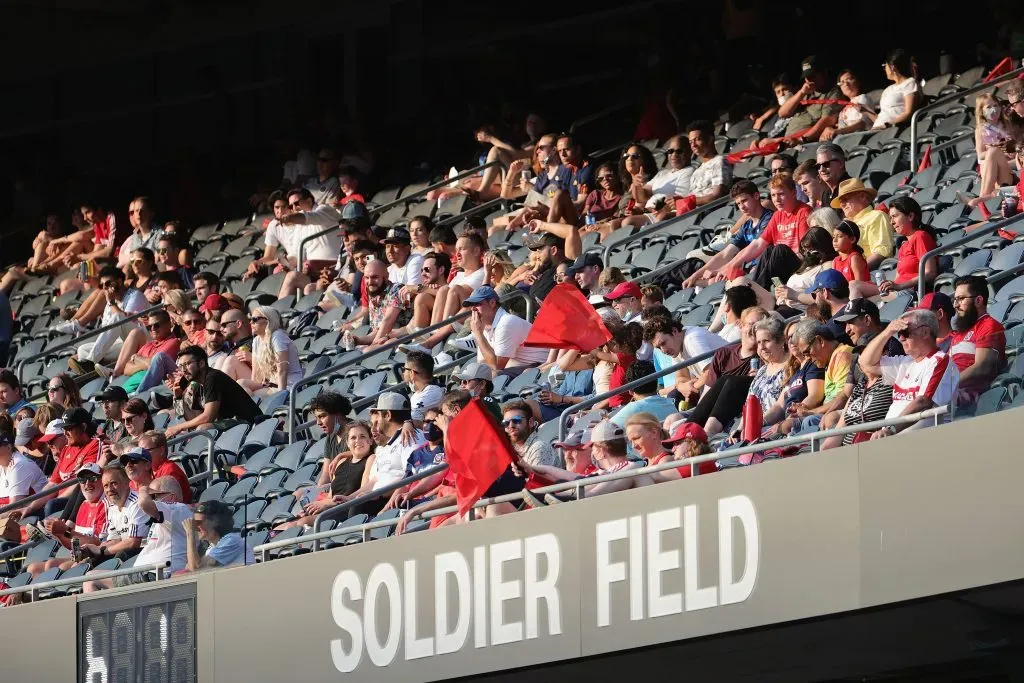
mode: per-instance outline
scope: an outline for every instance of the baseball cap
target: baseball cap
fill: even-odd
[[[87,472],[98,477],[102,475],[102,471],[99,465],[95,463],[87,463],[82,466],[76,471],[75,476],[80,477],[83,473]]]
[[[28,445],[34,439],[40,436],[40,431],[34,425],[32,418],[24,418],[18,422],[16,429],[16,433],[14,441],[14,445],[19,448]]]
[[[879,308],[869,299],[863,297],[858,299],[851,299],[847,304],[833,319],[838,322],[848,322],[866,314],[876,321],[880,320]]]
[[[121,464],[126,464],[131,461],[138,461],[143,460],[148,462],[152,462],[152,458],[151,453],[147,449],[140,447],[135,447],[124,452],[120,458]]]
[[[820,271],[810,286],[805,291],[806,294],[812,294],[821,289],[836,289],[844,286],[848,286],[848,282],[841,272],[832,268]]]
[[[567,435],[565,441],[557,441],[552,444],[555,447],[565,449],[583,449],[591,442],[592,430],[590,429],[574,431]]]
[[[484,363],[472,362],[466,365],[455,377],[461,380],[469,380],[480,379],[489,381],[493,379],[492,371],[490,367]]]
[[[67,409],[62,417],[64,428],[92,424],[92,418],[89,412],[80,407]]]
[[[472,294],[463,301],[463,307],[466,307],[486,301],[499,298],[499,297],[495,290],[490,285],[483,285],[473,290]]]
[[[925,295],[916,309],[933,311],[942,310],[946,315],[947,319],[951,319],[955,314],[955,310],[951,299],[947,294],[940,292],[933,292]]]
[[[610,292],[605,295],[605,299],[613,301],[625,297],[641,298],[642,294],[640,287],[635,283],[626,281],[619,284]]]
[[[814,74],[819,70],[818,58],[814,55],[809,55],[802,60],[801,65],[801,77],[805,79]]]
[[[382,242],[386,244],[389,243],[410,244],[411,242],[410,234],[407,229],[399,227],[394,227],[389,229],[385,237]]]
[[[227,310],[230,306],[227,300],[222,295],[215,293],[207,295],[202,305],[199,307],[199,311],[204,313]]]
[[[571,274],[581,271],[583,268],[596,266],[600,269],[604,268],[603,261],[598,253],[590,253],[586,253],[576,259],[570,267],[569,265],[568,272]]]
[[[684,422],[674,427],[669,437],[662,442],[664,446],[671,446],[680,441],[688,438],[700,443],[707,443],[707,435],[704,429],[698,424],[691,422]]]
[[[46,427],[43,435],[38,438],[39,441],[43,443],[47,443],[64,434],[65,433],[64,429],[65,425],[63,419],[58,418],[49,422]]]
[[[404,395],[394,392],[386,392],[379,395],[375,407],[371,408],[371,412],[378,411],[406,411],[410,410],[408,399]]]
[[[624,440],[626,437],[624,430],[615,423],[609,421],[605,421],[595,425],[591,431],[588,443],[600,443],[618,440]]]
[[[531,250],[537,250],[545,247],[556,246],[564,247],[564,240],[561,238],[549,232],[539,232],[535,233],[529,233],[524,239],[525,246]]]
[[[363,218],[367,218],[366,206],[360,202],[354,201],[349,201],[343,206],[341,214],[341,220],[355,220]]]
[[[93,401],[119,401],[123,402],[129,399],[127,392],[123,387],[116,385],[108,387],[100,393],[93,396]]]

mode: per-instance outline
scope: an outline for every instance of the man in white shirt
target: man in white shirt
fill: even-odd
[[[105,539],[99,544],[86,544],[81,546],[82,554],[89,558],[93,566],[116,556],[128,557],[135,555],[148,531],[150,517],[140,507],[136,493],[131,491],[127,474],[119,464],[107,466],[103,471],[101,479],[106,502],[106,516]],[[109,582],[93,581],[84,584],[84,592],[93,592],[110,586],[109,580],[103,580]]]
[[[684,197],[691,194],[691,180],[694,170],[691,165],[692,153],[689,143],[685,135],[678,135],[669,139],[665,146],[665,152],[667,156],[668,165],[659,171],[643,188],[650,194],[644,198],[645,203],[650,197],[661,195],[670,203],[674,197]]]
[[[388,230],[386,237],[381,241],[385,246],[385,253],[388,264],[389,281],[394,284],[405,285],[418,285],[422,283],[423,255],[412,253],[410,233],[405,228],[395,227]]]
[[[546,361],[549,349],[522,347],[532,326],[529,322],[502,309],[499,303],[499,297],[492,287],[485,285],[476,289],[463,303],[463,307],[471,307],[473,312],[469,322],[477,350],[477,361],[488,365],[496,374],[508,368],[520,368],[536,366]]]
[[[312,194],[316,205],[327,204],[335,205],[340,198],[340,187],[338,179],[335,175],[338,165],[332,150],[325,148],[319,152],[316,162],[317,174],[311,177],[304,183],[303,188],[307,190]]]
[[[274,216],[269,223],[266,229],[264,239],[265,246],[263,256],[252,261],[243,275],[242,280],[250,279],[255,276],[264,268],[271,268],[280,263],[282,258],[291,268],[296,266],[298,246],[297,232],[290,226],[284,225],[280,220],[288,213],[287,198],[283,191],[275,191],[269,196],[268,201],[272,208]],[[279,247],[284,253],[279,255]]]
[[[0,432],[0,506],[15,502],[29,495],[44,490],[47,486],[47,478],[35,463],[16,449],[15,440],[6,434]],[[17,431],[23,431],[20,423]]]
[[[708,121],[695,121],[688,126],[687,135],[693,154],[699,158],[700,165],[693,173],[690,179],[690,190],[696,201],[696,206],[701,206],[726,195],[731,181],[731,167],[722,155],[718,153],[715,144],[713,125]]]
[[[412,420],[409,401],[405,396],[392,392],[385,392],[380,395],[375,406],[370,411],[371,434],[376,442],[374,469],[371,476],[373,490],[377,490],[404,478],[409,456],[425,442],[422,432],[414,430],[413,444],[404,445],[402,430],[404,424]]]
[[[434,359],[430,354],[418,351],[413,351],[407,354],[403,369],[403,377],[412,392],[410,398],[412,420],[417,426],[421,425],[426,411],[437,408],[440,404],[444,394],[443,388],[433,383]]]
[[[675,384],[662,389],[661,394],[666,395],[677,389],[686,397],[692,392],[691,382],[700,376],[713,360],[713,352],[728,342],[700,327],[685,327],[673,318],[661,316],[657,316],[644,323],[644,339],[657,349],[671,358],[676,364],[700,356],[707,357],[677,371]]]
[[[133,230],[132,234],[121,244],[118,253],[117,265],[119,269],[126,271],[132,253],[140,248],[147,248],[151,250],[155,250],[160,233],[153,228],[152,221],[153,213],[147,197],[141,196],[131,200],[129,207],[129,221]]]
[[[289,212],[281,217],[280,222],[294,231],[297,258],[301,254],[303,261],[303,272],[289,271],[282,284],[278,298],[284,298],[319,278],[320,271],[335,265],[341,250],[341,240],[338,228],[341,216],[333,206],[324,204],[316,205],[312,193],[306,188],[290,190],[286,198]],[[302,241],[311,238],[303,247]]]
[[[125,274],[115,266],[106,266],[99,272],[100,287],[106,301],[99,323],[101,327],[112,325],[130,315],[141,312],[149,305],[141,291],[125,286]],[[131,329],[137,326],[138,322],[126,322],[125,324],[102,333],[93,341],[84,343],[79,346],[76,354],[69,362],[70,369],[77,374],[83,374],[93,369],[95,363],[108,364],[116,361],[126,336]]]

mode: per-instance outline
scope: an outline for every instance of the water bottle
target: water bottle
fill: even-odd
[[[884,272],[880,270],[875,270],[872,276],[874,281],[875,285],[880,288],[881,284],[885,281],[885,276]]]

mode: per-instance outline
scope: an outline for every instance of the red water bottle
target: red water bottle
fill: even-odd
[[[760,438],[763,424],[763,413],[760,401],[755,395],[751,394],[747,397],[743,409],[742,418],[743,426],[742,435],[742,440],[750,444]]]

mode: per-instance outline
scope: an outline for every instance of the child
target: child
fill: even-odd
[[[869,281],[870,270],[864,255],[863,249],[858,243],[860,235],[859,227],[852,220],[842,220],[833,231],[833,246],[838,254],[833,260],[832,267],[843,274],[848,282],[858,281],[865,282]]]
[[[636,359],[636,354],[643,342],[643,329],[639,323],[630,323],[618,330],[613,337],[601,350],[592,351],[589,355],[598,361],[594,373],[595,388],[599,394],[624,385],[626,372]],[[631,392],[624,392],[596,405],[595,408],[620,407],[631,400]],[[607,388],[598,385],[603,383],[607,377]]]

